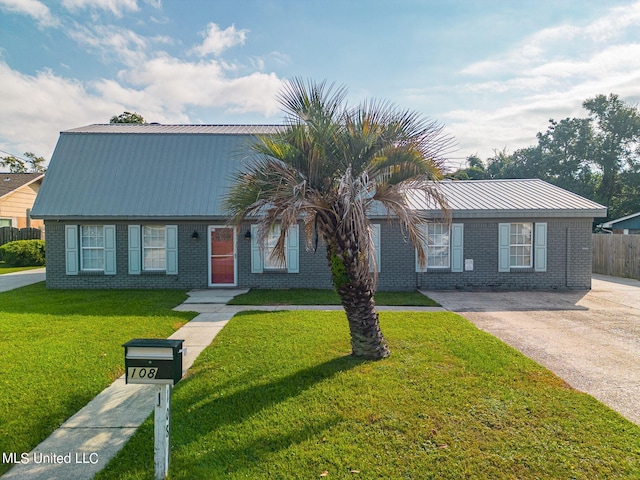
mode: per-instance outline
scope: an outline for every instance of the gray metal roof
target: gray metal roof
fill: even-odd
[[[283,126],[275,125],[186,125],[110,124],[88,126],[65,131],[61,133],[47,172],[32,211],[32,217],[48,219],[123,219],[203,219],[212,220],[223,219],[222,201],[232,179],[232,173],[242,169],[245,162],[251,161],[248,148],[258,135],[274,133]],[[440,185],[455,218],[540,217],[599,217],[607,215],[603,206],[540,180],[496,180],[492,181],[444,181]],[[439,216],[439,210],[426,203],[422,194],[414,192],[410,197],[413,207],[435,217]]]
[[[486,218],[517,217],[524,218],[545,216],[546,217],[606,217],[606,207],[573,193],[538,179],[505,179],[496,180],[441,181],[439,185],[454,218]],[[439,217],[440,211],[436,206],[426,200],[422,192],[412,192],[410,199],[413,208],[424,211],[431,216]]]
[[[62,132],[63,134],[70,133],[94,133],[117,134],[206,134],[253,135],[262,135],[275,133],[284,127],[281,125],[200,125],[178,124],[165,124],[151,123],[149,124],[95,124],[67,130]]]
[[[222,195],[228,186],[233,172],[248,160],[249,146],[259,132],[274,132],[274,126],[181,126],[113,124],[109,125],[94,125],[66,131],[61,133],[40,191],[32,210],[33,218],[56,219],[76,219],[193,218],[222,218]]]

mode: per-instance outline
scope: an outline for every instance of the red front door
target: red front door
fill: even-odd
[[[235,229],[231,227],[219,227],[209,226],[210,250],[210,286],[236,286],[236,274]]]

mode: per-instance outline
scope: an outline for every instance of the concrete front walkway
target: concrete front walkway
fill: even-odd
[[[535,292],[500,292],[494,291],[472,292],[444,291],[424,293],[448,309],[460,314],[482,329],[497,337],[555,373],[573,387],[593,396],[640,426],[640,281],[606,276],[594,275],[591,291]]]
[[[154,385],[127,385],[123,375],[62,425],[50,436],[28,454],[29,463],[18,464],[0,478],[4,480],[77,480],[90,479],[112,459],[154,409]],[[342,310],[341,306],[229,306],[224,303],[246,290],[229,289],[225,290],[197,290],[189,292],[189,298],[174,310],[196,312],[200,314],[171,335],[170,339],[183,339],[188,354],[183,358],[183,371],[189,369],[197,357],[211,342],[217,334],[236,313],[245,310],[263,310],[267,311],[284,310]],[[425,307],[379,307],[379,310],[441,311],[443,308]],[[37,464],[33,460],[51,454],[61,456],[62,462],[44,462]]]
[[[28,270],[0,275],[0,292],[8,291],[35,283],[45,281],[46,277],[45,268],[41,268]]]

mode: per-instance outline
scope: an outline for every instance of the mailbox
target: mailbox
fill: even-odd
[[[182,376],[182,360],[183,350],[182,345],[185,340],[157,339],[133,339],[124,344],[125,356],[126,384],[161,384],[174,385],[179,382]]]

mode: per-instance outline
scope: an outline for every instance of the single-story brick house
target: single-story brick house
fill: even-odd
[[[47,232],[47,287],[52,288],[175,288],[256,287],[275,288],[304,287],[331,288],[330,275],[323,246],[315,252],[305,250],[304,228],[293,228],[288,232],[286,265],[273,264],[268,254],[269,247],[257,246],[255,228],[249,221],[238,228],[230,227],[221,206],[232,172],[251,161],[247,146],[259,135],[275,132],[279,126],[145,125],[112,124],[87,126],[62,132],[31,215],[45,220]],[[428,265],[424,271],[417,266],[415,251],[400,229],[384,215],[372,215],[378,270],[378,288],[382,290],[410,290],[421,288],[590,289],[591,280],[591,235],[593,218],[607,215],[603,206],[539,180],[502,180],[494,181],[445,181],[440,184],[451,209],[452,226],[440,223],[441,212],[420,201],[420,195],[412,196],[412,205],[434,220],[429,226]]]

